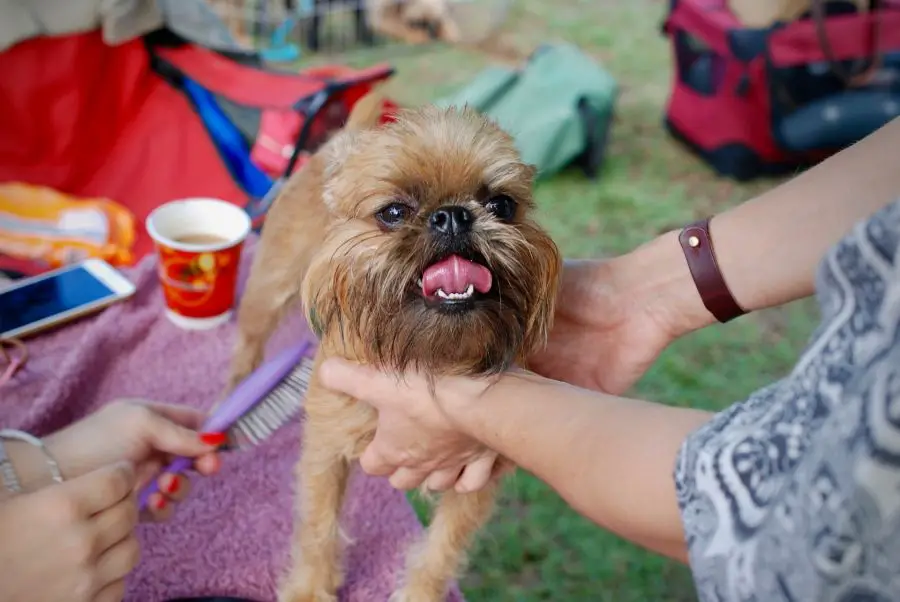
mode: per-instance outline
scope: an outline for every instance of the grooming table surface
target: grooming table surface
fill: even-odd
[[[31,358],[28,365],[0,390],[0,425],[46,435],[118,398],[139,398],[208,408],[224,388],[235,323],[207,332],[180,331],[166,320],[152,256],[127,273],[139,289],[135,297],[98,315],[28,341]],[[287,566],[293,514],[294,467],[300,442],[299,417],[258,448],[224,456],[221,474],[205,479],[192,476],[192,492],[166,525],[141,525],[142,563],[129,580],[127,602],[161,602],[178,598],[219,595],[246,598],[266,602],[274,600],[275,585]],[[401,572],[407,546],[422,528],[403,494],[391,488],[385,479],[371,478],[359,472],[352,478],[344,515],[344,526],[352,541],[345,554],[347,582],[339,595],[341,602],[377,602],[387,600]],[[280,329],[269,348],[270,354],[306,332],[302,319],[297,315]],[[245,280],[253,245],[251,240],[243,258],[241,286]],[[456,586],[448,598],[451,602],[463,601]]]

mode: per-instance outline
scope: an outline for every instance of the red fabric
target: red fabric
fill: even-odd
[[[677,29],[688,31],[701,40],[717,53],[721,55],[726,55],[730,54],[727,36],[729,31],[740,28],[740,24],[736,17],[730,12],[721,0],[679,0],[678,5],[675,10],[671,12],[664,24],[664,29],[667,33],[671,33]]]
[[[750,82],[765,81],[765,67],[761,59],[745,65],[737,61],[728,61],[716,95],[710,96],[698,93],[688,86],[677,83],[670,96],[666,110],[668,119],[680,131],[688,135],[691,142],[705,150],[714,150],[730,144],[741,144],[753,149],[764,161],[779,163],[789,158],[777,145],[772,135],[769,111],[770,102],[766,87],[750,84],[743,95],[737,92],[742,77],[746,76]]]
[[[867,58],[873,56],[875,48],[875,32],[878,27],[878,47],[884,52],[893,52],[900,51],[900,5],[888,8],[884,8],[875,14],[865,14],[828,17],[827,24],[828,40],[833,50],[835,60],[843,60]],[[790,67],[828,60],[823,52],[814,23],[809,21],[801,21],[793,24],[788,28],[773,32],[770,41],[769,51],[772,62],[776,67]]]
[[[306,69],[299,74],[264,71],[237,63],[215,52],[193,45],[184,45],[179,47],[159,48],[155,50],[157,55],[176,66],[186,75],[217,95],[226,97],[239,104],[257,107],[282,108],[292,107],[297,101],[322,89],[326,80],[333,79],[352,85],[356,82],[369,83],[385,79],[392,74],[393,69],[385,63],[358,70],[340,65],[329,65]],[[354,87],[358,97],[364,95],[368,88]]]
[[[261,119],[257,139],[251,150],[251,160],[273,178],[281,177],[285,172],[299,134],[305,120],[297,111],[265,109],[261,113]],[[337,94],[327,102],[311,127],[306,146],[315,148],[325,142],[330,132],[340,127],[346,120],[352,107],[361,93],[368,91],[371,87],[367,84],[353,87],[341,94]],[[381,121],[389,120],[396,106],[385,100]],[[306,156],[302,153],[293,169],[299,169],[305,162]]]
[[[126,206],[135,214],[139,224],[134,252],[135,262],[153,249],[142,223],[156,206],[173,199],[194,196],[216,197],[242,206],[249,200],[227,170],[205,128],[186,97],[151,68],[150,55],[142,39],[114,47],[104,44],[99,31],[78,35],[27,40],[0,54],[0,132],[0,181],[19,181],[48,186],[76,196],[106,196]],[[277,74],[240,64],[206,49],[187,44],[176,47],[157,47],[154,54],[206,88],[243,105],[286,113],[295,118],[290,131],[270,130],[280,136],[295,136],[299,122],[292,108],[300,100],[322,89],[330,78],[348,87],[335,98],[349,107],[376,82],[392,76],[392,67],[383,64],[360,70],[331,65],[294,73]],[[45,268],[0,256],[0,267],[33,274]]]
[[[0,159],[0,181],[20,181],[52,187],[77,196],[108,196],[133,210],[140,224],[135,251],[136,260],[153,248],[142,223],[154,206],[179,197],[211,196],[243,205],[248,199],[228,173],[207,133],[185,97],[150,70],[149,57],[142,41],[133,41],[113,48],[104,43],[98,31],[75,36],[29,39],[0,54]]]

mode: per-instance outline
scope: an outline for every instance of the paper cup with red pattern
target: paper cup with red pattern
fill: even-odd
[[[154,242],[158,257],[158,272],[166,304],[166,317],[176,325],[187,330],[205,330],[224,324],[230,319],[234,310],[239,263],[245,241],[251,230],[251,219],[241,207],[214,198],[190,198],[170,202],[158,207],[146,219],[146,230]]]

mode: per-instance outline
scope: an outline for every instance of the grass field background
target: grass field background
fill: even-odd
[[[607,161],[600,181],[591,183],[574,170],[539,185],[536,192],[542,219],[568,256],[595,257],[622,253],[662,231],[737,203],[778,182],[770,180],[740,185],[716,176],[667,136],[660,125],[670,79],[670,50],[659,29],[667,2],[648,0],[614,2],[607,0],[518,0],[505,30],[520,47],[530,49],[543,42],[564,41],[576,43],[611,71],[622,86]],[[564,602],[686,602],[695,599],[689,571],[600,530],[568,508],[551,490],[528,474],[520,474],[508,481],[497,514],[479,541],[463,584],[469,602],[535,602],[542,599]],[[804,301],[691,335],[670,348],[635,388],[633,395],[667,403],[719,410],[787,372],[810,333],[818,314],[812,301]],[[425,49],[396,46],[343,53],[340,60],[361,65],[377,60],[389,60],[398,70],[387,91],[405,105],[427,102],[458,89],[488,63],[476,53],[434,45]]]

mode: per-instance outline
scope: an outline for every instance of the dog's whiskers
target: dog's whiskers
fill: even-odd
[[[340,244],[334,251],[331,257],[331,261],[335,261],[338,255],[348,245],[352,245],[343,252],[342,255],[349,255],[360,245],[381,236],[381,232],[362,232],[352,236]]]

